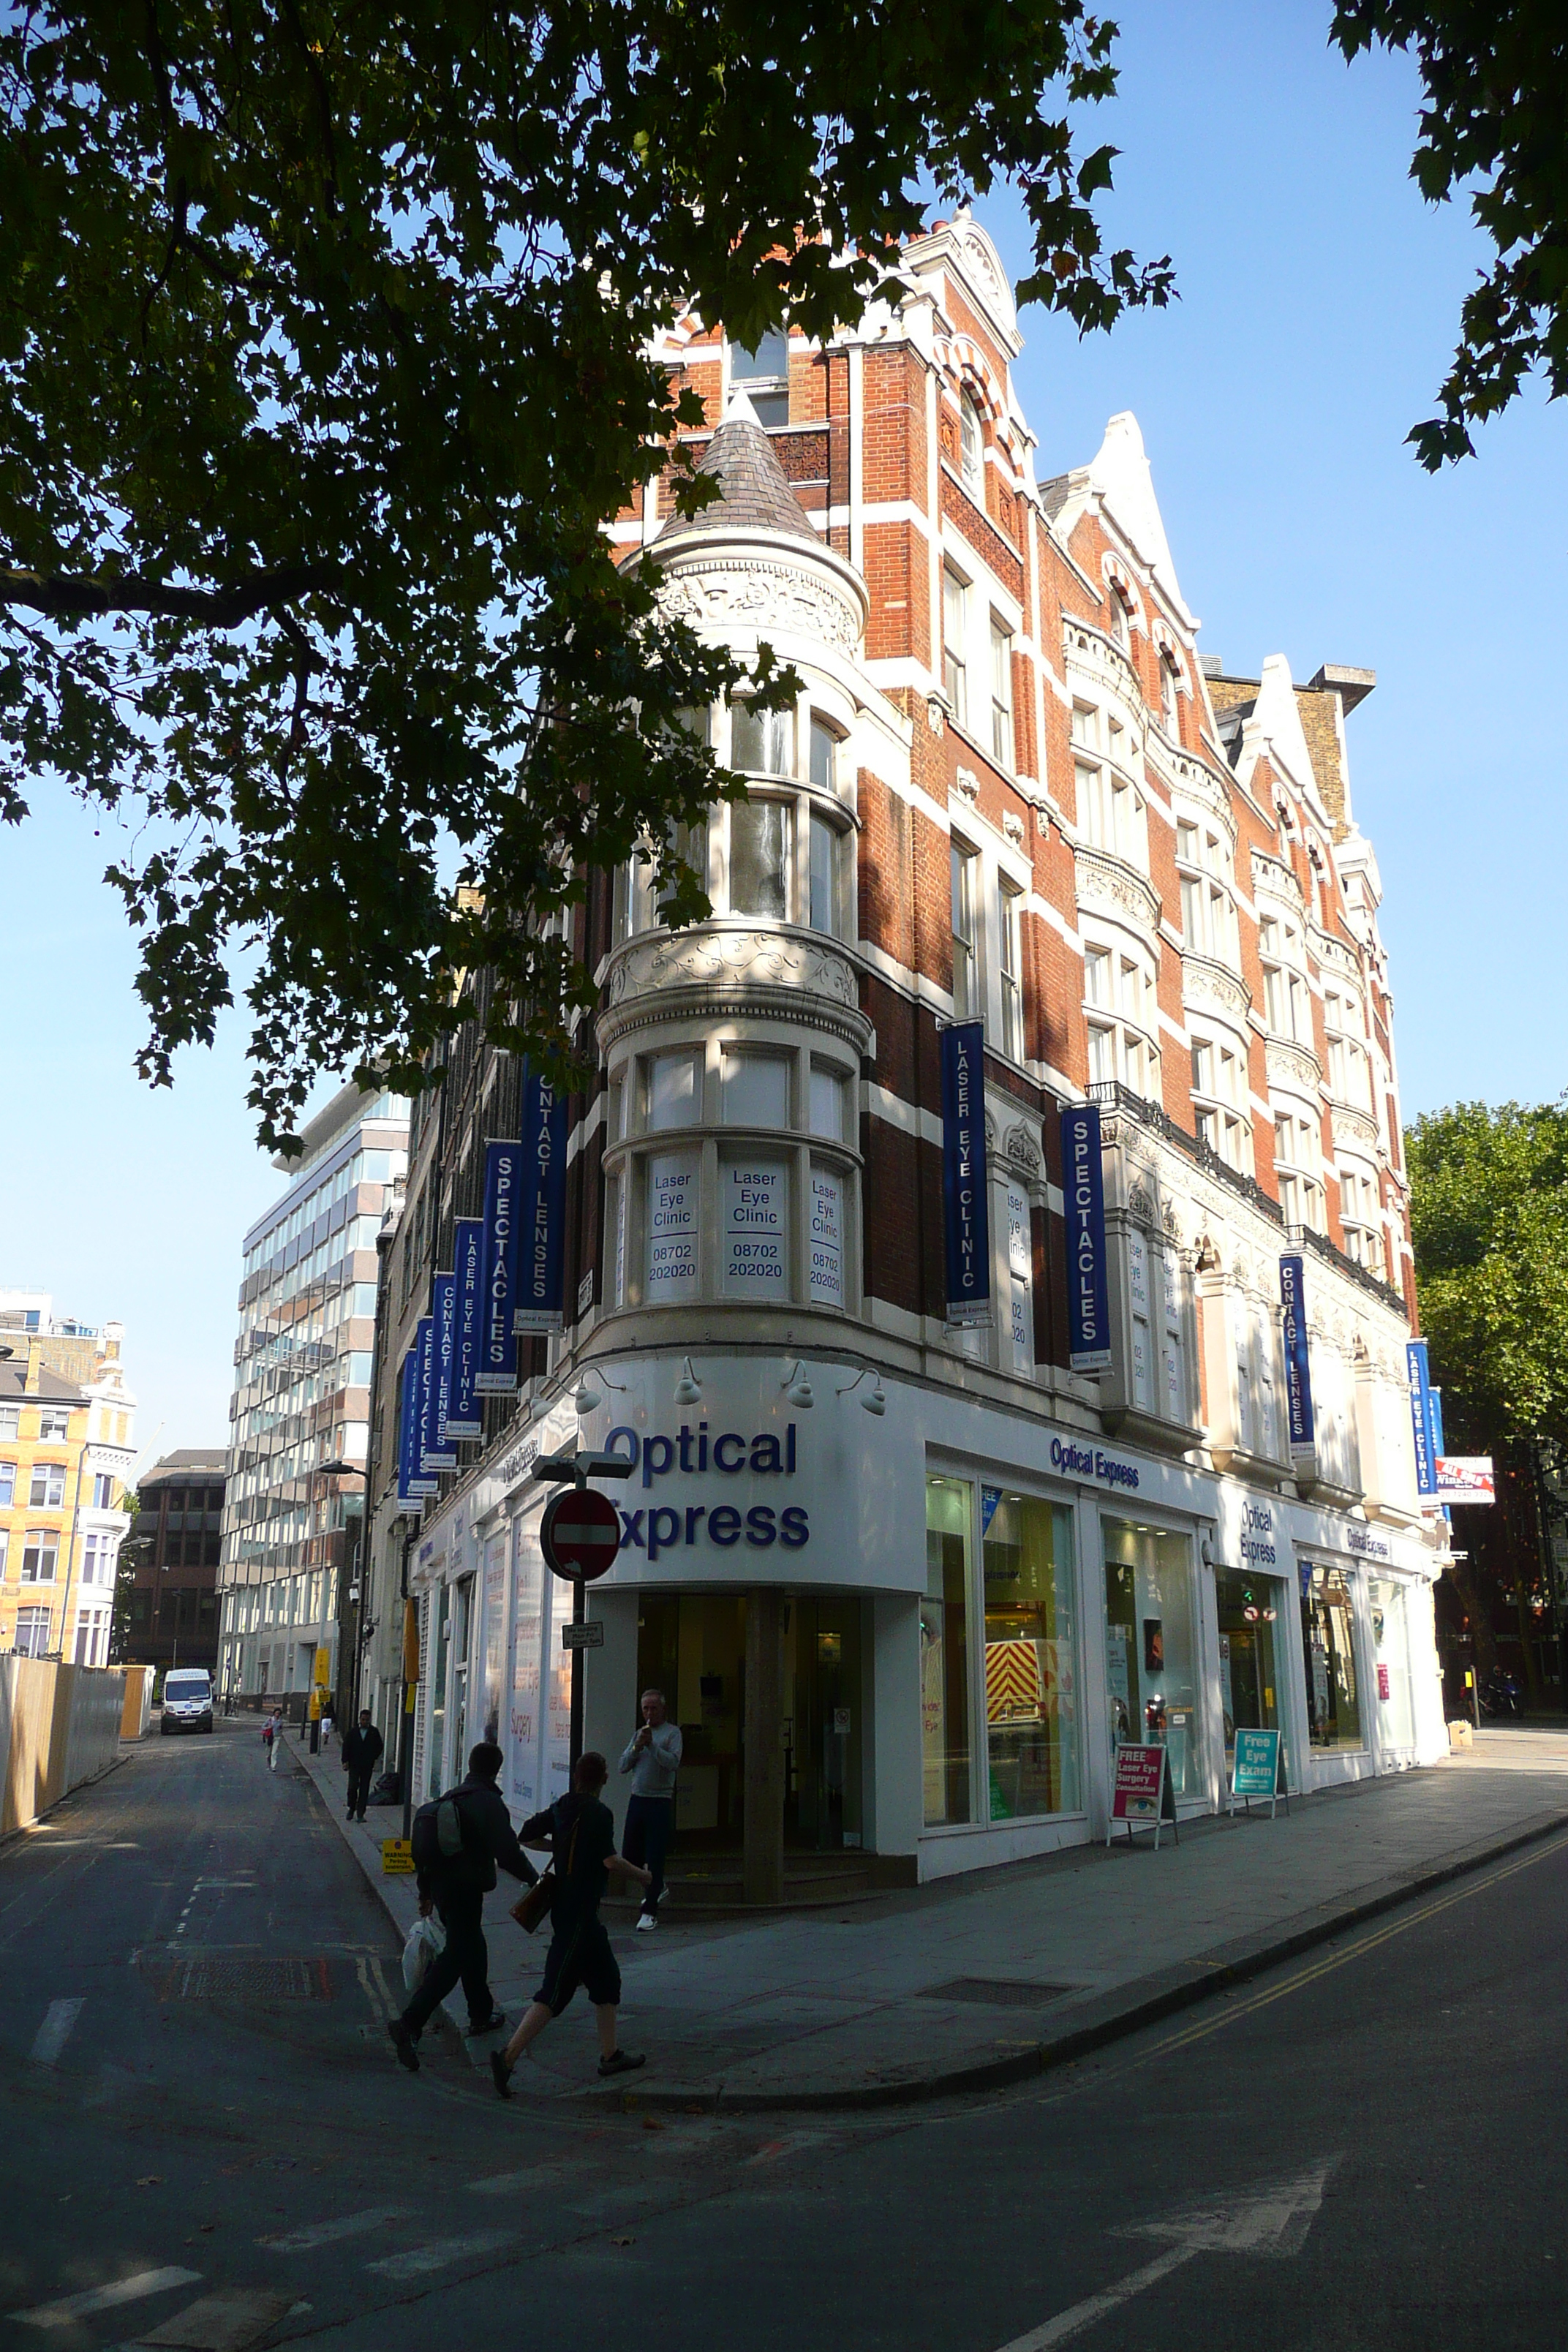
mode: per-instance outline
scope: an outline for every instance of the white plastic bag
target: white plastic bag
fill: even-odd
[[[447,1938],[444,1925],[433,1915],[417,1916],[411,1927],[404,1947],[402,1967],[405,1987],[410,1994],[416,1990],[429,1966],[444,1950]]]

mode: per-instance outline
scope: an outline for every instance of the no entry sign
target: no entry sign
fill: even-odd
[[[569,1488],[553,1496],[544,1509],[541,1528],[541,1544],[544,1558],[552,1570],[564,1579],[592,1580],[609,1570],[617,1553],[619,1539],[619,1514],[610,1499],[595,1490]]]

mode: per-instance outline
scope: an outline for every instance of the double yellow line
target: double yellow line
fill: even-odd
[[[1165,2037],[1145,2053],[1152,2057],[1194,2043],[1301,1989],[1462,1902],[1468,1901],[1519,1873],[1562,1853],[1568,1846],[1568,1834],[1558,1833],[1513,1861],[1467,1879],[1456,1888],[1415,1909],[1403,1911],[1384,1924],[1298,1969],[1275,1985],[1243,2000],[1227,2003],[1220,2013]]]

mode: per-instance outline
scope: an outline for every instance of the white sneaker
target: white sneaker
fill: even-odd
[[[640,1913],[636,1922],[637,1932],[651,1932],[657,1927],[657,1918],[652,1913]]]

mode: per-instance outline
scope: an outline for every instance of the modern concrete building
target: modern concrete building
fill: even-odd
[[[245,1237],[218,1589],[220,1684],[226,1693],[270,1697],[308,1689],[317,1649],[327,1648],[335,1676],[340,1576],[363,1495],[375,1308],[376,1241],[387,1202],[405,1174],[408,1108],[401,1097],[343,1087],[304,1130],[298,1157],[273,1162],[288,1181],[277,1203]]]
[[[647,1683],[662,1686],[687,1737],[679,1818],[685,1847],[742,1856],[750,1891],[776,1894],[795,1853],[850,1855],[881,1877],[931,1878],[1104,1835],[1119,1747],[1163,1747],[1180,1812],[1225,1802],[1238,1728],[1278,1729],[1292,1788],[1402,1768],[1445,1744],[1430,1604],[1445,1530],[1418,1496],[1405,1360],[1414,1298],[1379,872],[1351,804],[1346,726],[1373,674],[1325,665],[1300,688],[1279,655],[1243,678],[1200,656],[1134,420],[1113,417],[1091,463],[1041,478],[1011,372],[1021,344],[1005,273],[984,232],[963,216],[909,247],[874,309],[823,348],[793,334],[754,352],[688,321],[660,349],[707,410],[697,454],[721,496],[684,522],[652,479],[613,527],[660,562],[671,608],[742,656],[768,642],[801,677],[793,710],[718,707],[700,720],[749,789],[692,840],[713,913],[679,934],[662,926],[645,861],[593,880],[578,938],[599,988],[597,1086],[567,1112],[563,1328],[523,1330],[467,1433],[435,1444],[423,1497],[395,1487],[404,1363],[484,1195],[487,1143],[523,1136],[521,1073],[463,1032],[444,1089],[415,1110],[406,1205],[385,1257],[370,1497],[371,1685],[394,1746],[405,1586],[418,1613],[415,1798],[450,1781],[479,1726],[501,1738],[511,1801],[530,1809],[564,1785],[569,1677],[561,1635],[571,1596],[541,1559],[539,1455],[582,1439],[626,1457],[620,1557],[591,1596],[603,1645],[585,1653],[587,1742],[616,1752]],[[1098,1109],[1108,1328],[1086,1349],[1079,1307],[1085,1164],[1063,1161],[1068,1121]],[[953,1123],[943,1064],[978,1022],[984,1142],[963,1162],[968,1258],[952,1273]],[[1314,1429],[1282,1325],[1282,1264],[1302,1285]]]

